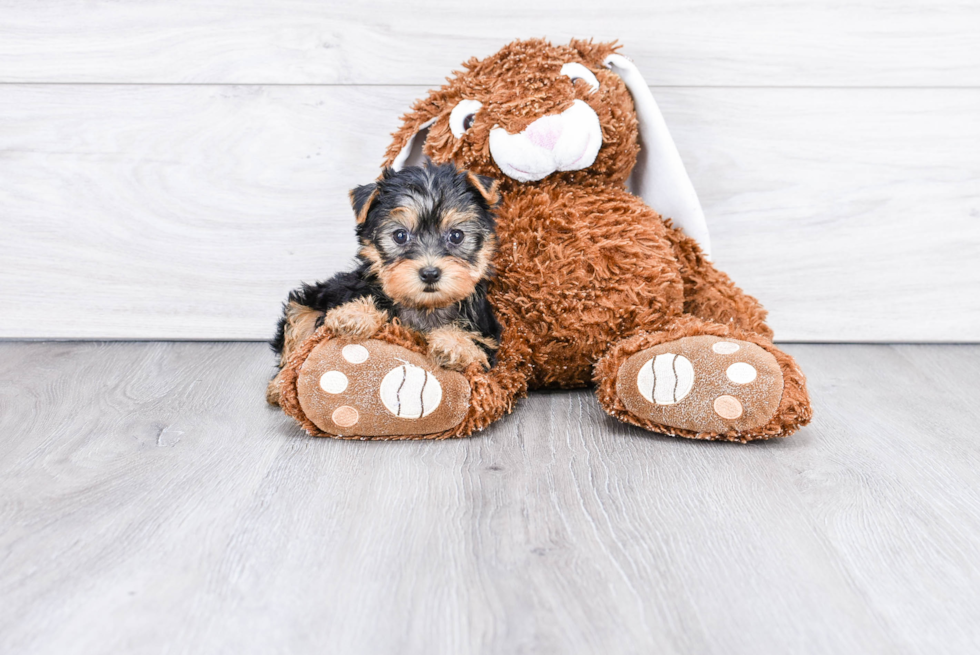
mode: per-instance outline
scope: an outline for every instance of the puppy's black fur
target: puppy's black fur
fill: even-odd
[[[452,324],[465,331],[477,333],[491,344],[499,341],[501,330],[486,296],[488,283],[492,272],[489,262],[496,244],[493,208],[497,201],[494,182],[489,178],[459,171],[453,164],[427,166],[409,167],[397,172],[387,168],[377,182],[361,186],[351,191],[351,202],[358,221],[356,232],[360,245],[355,269],[314,284],[304,284],[290,293],[271,346],[278,355],[283,353],[287,324],[286,307],[291,301],[320,312],[316,327],[322,326],[324,313],[348,302],[370,296],[377,308],[422,333]],[[432,299],[442,292],[439,279],[429,285],[422,278],[425,269],[432,278],[432,269],[445,270],[447,266],[459,272],[471,272],[467,282],[454,288],[473,288],[466,297],[435,306]],[[495,362],[495,350],[491,345],[477,341],[492,366]],[[387,283],[389,289],[401,289],[399,297],[393,297],[384,291]],[[396,271],[403,281],[397,288],[391,283]],[[410,292],[404,289],[414,284]]]

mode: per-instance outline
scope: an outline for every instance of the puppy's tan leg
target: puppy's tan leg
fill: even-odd
[[[495,349],[496,344],[492,339],[488,339],[476,333],[465,331],[456,326],[451,325],[433,330],[427,334],[428,347],[430,356],[441,366],[448,369],[463,371],[472,363],[480,363],[485,369],[489,369],[489,362],[486,354],[476,343],[481,343]]]
[[[317,322],[324,313],[291,300],[288,304],[285,312],[286,320],[283,349],[280,355],[280,369],[284,366],[296,348],[315,332]],[[279,373],[269,383],[267,387],[266,400],[270,405],[279,405]]]
[[[378,310],[372,298],[364,297],[346,303],[327,312],[324,317],[324,324],[330,330],[338,334],[347,336],[357,339],[366,339],[372,337],[388,320],[388,313]]]
[[[277,406],[280,404],[279,384],[281,371],[268,382],[266,396],[267,403],[270,405]]]

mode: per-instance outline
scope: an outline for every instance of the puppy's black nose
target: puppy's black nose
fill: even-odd
[[[430,266],[420,269],[419,276],[422,281],[427,284],[433,284],[439,280],[441,276],[441,271],[439,268]]]

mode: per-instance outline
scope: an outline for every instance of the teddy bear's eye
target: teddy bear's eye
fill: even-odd
[[[454,137],[459,138],[472,126],[476,115],[482,106],[481,102],[475,100],[463,99],[454,107],[450,115],[450,128]]]
[[[583,65],[578,63],[567,63],[562,66],[561,70],[561,74],[565,75],[570,78],[574,85],[577,80],[581,80],[590,86],[593,92],[599,89],[599,83],[595,75],[587,68]]]

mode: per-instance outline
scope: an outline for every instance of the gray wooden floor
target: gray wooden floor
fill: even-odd
[[[588,392],[535,393],[511,416],[473,439],[451,442],[372,443],[310,439],[262,401],[272,357],[260,343],[34,343],[0,342],[0,652],[9,653],[770,653],[967,653],[980,649],[980,346],[787,345],[808,373],[817,413],[813,424],[789,440],[747,445],[690,442],[645,433],[604,416]]]

